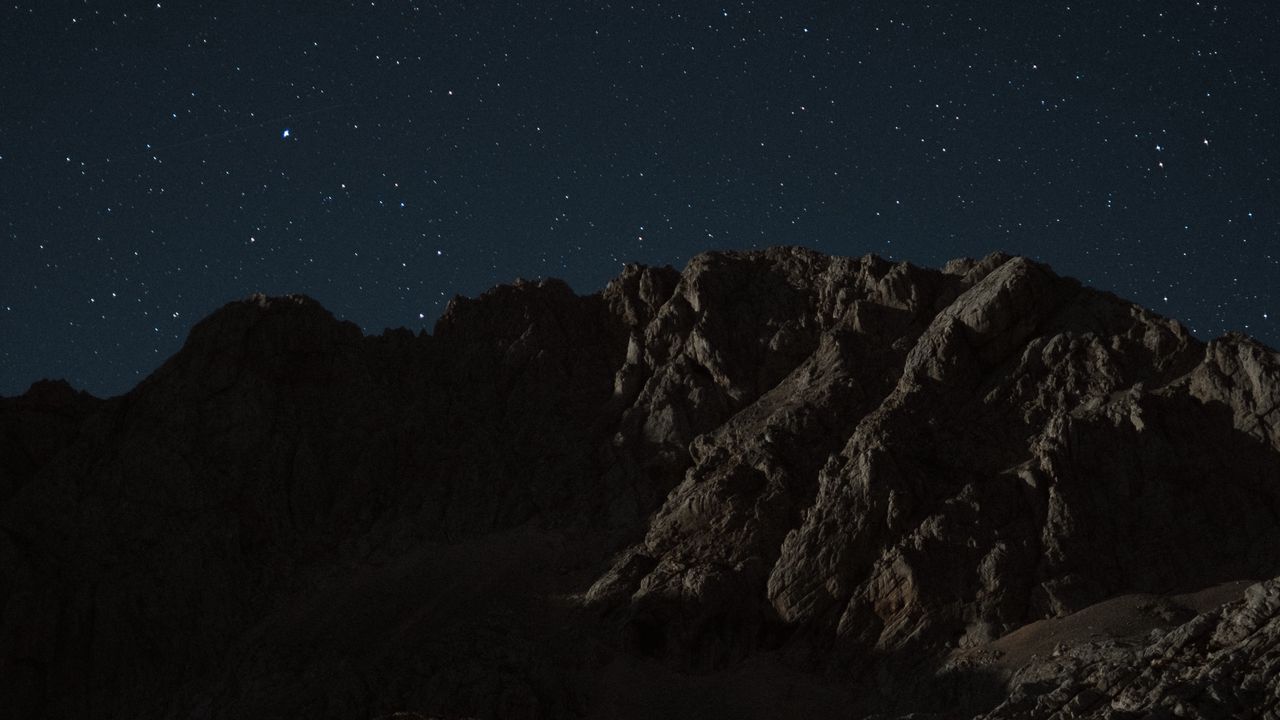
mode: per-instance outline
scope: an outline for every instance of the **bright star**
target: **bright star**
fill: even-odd
[[[291,131],[289,128],[285,128],[282,133],[281,137],[283,138],[281,139],[286,139],[290,137],[291,135]]]

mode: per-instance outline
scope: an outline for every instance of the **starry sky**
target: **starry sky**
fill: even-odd
[[[22,393],[33,380],[52,376],[104,397],[127,391],[180,347],[193,323],[227,302],[254,293],[306,293],[371,333],[398,326],[429,330],[450,298],[523,277],[562,276],[579,292],[597,291],[629,261],[680,266],[699,251],[798,244],[845,256],[872,253],[926,265],[1000,249],[1027,256],[1184,321],[1202,339],[1239,329],[1280,347],[1280,5],[1269,1],[927,2],[413,2],[402,0],[315,3],[11,0],[0,13],[0,396]]]

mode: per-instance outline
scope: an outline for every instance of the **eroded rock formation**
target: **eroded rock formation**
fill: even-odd
[[[1277,689],[1270,598],[1280,564],[1280,354],[1237,335],[1202,344],[1177,323],[1014,256],[954,261],[941,270],[779,248],[698,256],[683,270],[630,266],[599,294],[578,297],[562,282],[519,283],[453,302],[430,335],[396,331],[368,337],[303,296],[232,302],[195,327],[182,350],[128,395],[100,401],[51,382],[0,402],[0,691],[15,717],[368,717],[406,711],[444,717],[858,716],[933,713],[941,717],[1128,716],[1201,707],[1150,700],[1172,685],[1214,695],[1235,667],[1250,691],[1232,696],[1238,707],[1274,707]],[[1127,596],[1174,611],[1139,639],[1116,627],[1103,639],[1069,622]],[[1059,623],[1052,658],[1015,651],[1045,623]],[[1168,598],[1216,587],[1217,606],[1180,605]],[[1115,682],[1118,668],[1159,658],[1166,668]]]

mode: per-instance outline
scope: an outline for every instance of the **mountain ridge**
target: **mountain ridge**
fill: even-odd
[[[103,401],[51,382],[0,402],[0,557],[6,559],[1,687],[28,714],[163,717],[362,715],[408,710],[443,716],[642,717],[662,713],[766,715],[809,706],[819,717],[877,713],[1026,712],[1045,675],[1070,687],[1083,666],[1005,668],[990,657],[1001,640],[1048,618],[1070,618],[1117,597],[1165,597],[1280,573],[1280,355],[1239,334],[1200,343],[1179,324],[1018,257],[996,254],[931,270],[873,257],[837,258],[798,248],[697,255],[683,271],[630,265],[598,294],[577,296],[561,281],[521,282],[451,303],[430,334],[396,330],[367,336],[304,296],[236,300],[194,326],[184,347],[130,393]],[[1254,616],[1270,606],[1265,588],[1250,595]],[[1173,634],[1186,613],[1169,611],[1159,627]]]

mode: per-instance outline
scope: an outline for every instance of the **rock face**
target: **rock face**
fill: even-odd
[[[1064,717],[1103,718],[1192,717],[1277,717],[1280,670],[1280,578],[1250,586],[1241,599],[1194,617],[1173,629],[1152,629],[1147,637],[1135,642],[1097,641],[1058,648],[1052,656],[1037,659],[1015,673],[1008,698],[983,719]]]
[[[1208,718],[1214,698],[1260,715],[1278,701],[1275,581],[1246,585],[1280,575],[1280,354],[1239,335],[1201,344],[1178,324],[1014,256],[954,261],[941,270],[778,247],[759,253],[705,253],[678,271],[630,266],[598,295],[576,296],[561,282],[519,283],[451,304],[431,335],[396,331],[368,337],[303,296],[232,302],[194,328],[184,348],[128,395],[101,401],[50,382],[0,404],[0,704],[15,717],[459,717],[897,717],[1142,717],[1161,712]],[[1086,621],[1127,596],[1166,610],[1160,623],[1112,623],[1102,635]],[[1173,598],[1212,587],[1236,588],[1211,607],[1180,605]],[[1054,622],[1053,656],[1016,651]]]

